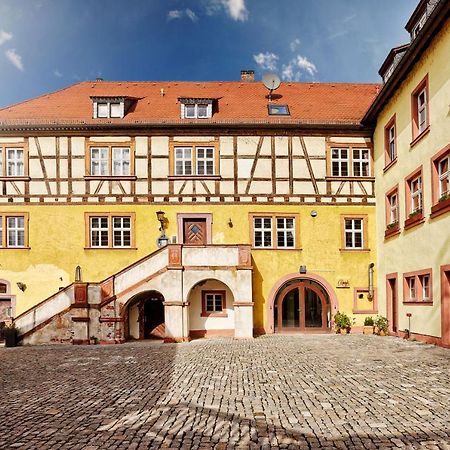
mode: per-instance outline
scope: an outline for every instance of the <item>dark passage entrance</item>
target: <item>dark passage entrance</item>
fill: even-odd
[[[164,318],[164,311],[163,298],[161,294],[156,292],[151,292],[150,296],[144,303],[143,319],[144,331],[144,338],[156,338],[160,339],[164,338],[165,329]]]

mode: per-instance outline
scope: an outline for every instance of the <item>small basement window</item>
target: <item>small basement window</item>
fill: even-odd
[[[268,107],[268,111],[269,115],[290,115],[289,109],[287,105],[269,104]]]

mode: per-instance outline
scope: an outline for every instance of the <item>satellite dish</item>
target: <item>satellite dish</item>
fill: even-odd
[[[265,87],[271,91],[275,90],[279,87],[281,82],[279,76],[274,73],[266,73],[265,75],[264,73],[262,80]]]

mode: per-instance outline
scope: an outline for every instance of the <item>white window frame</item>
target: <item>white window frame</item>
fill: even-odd
[[[212,104],[208,103],[204,103],[198,102],[200,103],[182,103],[182,118],[189,119],[207,119],[212,117]],[[188,113],[188,111],[189,110],[192,112]]]
[[[193,175],[193,148],[190,146],[174,146],[174,174],[178,176],[189,176]],[[178,170],[177,162],[181,164],[181,171]],[[188,162],[190,166],[190,170],[188,174],[187,172]],[[179,149],[181,151],[181,155],[177,155]],[[189,152],[189,155],[186,154]]]
[[[25,165],[24,160],[24,148],[20,147],[9,147],[5,146],[6,164],[6,176],[11,177],[15,177],[24,176]],[[13,156],[11,158],[9,153],[12,152]],[[20,152],[21,156],[18,156]]]
[[[95,248],[109,248],[109,220],[108,216],[103,216],[99,215],[97,216],[89,216],[89,221],[90,247]],[[94,245],[94,232],[98,232],[98,245]],[[106,244],[102,246],[102,238],[106,231]],[[98,226],[94,227],[93,222],[94,220],[98,220]],[[106,220],[106,228],[102,224],[102,220]]]
[[[427,91],[426,86],[417,94],[417,120],[418,134],[422,133],[427,127],[428,123],[427,112]],[[423,94],[423,101],[421,104],[421,97]]]
[[[423,176],[419,175],[410,180],[410,185],[411,207],[410,213],[414,213],[415,212],[423,209],[422,196],[422,177]],[[417,181],[417,190],[414,190],[414,186]],[[414,206],[415,202],[417,198],[417,207]]]
[[[222,313],[224,312],[223,303],[224,298],[222,293],[207,292],[206,294],[205,292],[205,312],[209,314],[210,313]],[[208,309],[208,297],[212,297],[212,304],[213,308],[212,309]],[[220,302],[220,310],[218,307],[218,302]]]
[[[253,248],[273,248],[273,226],[272,217],[262,216],[254,216],[253,219]],[[261,245],[256,245],[256,234],[261,232]],[[270,235],[270,244],[268,245],[265,244],[265,237]],[[261,219],[261,225],[257,227],[256,221]],[[266,225],[266,221],[269,221],[269,225]]]
[[[394,123],[388,130],[388,148],[390,161],[391,161],[395,160],[397,156],[396,151],[396,127]]]
[[[94,118],[123,118],[124,105],[124,101],[104,100],[99,101],[94,101]],[[104,108],[104,112],[100,113],[100,108]],[[118,108],[118,112],[113,112],[113,109]]]
[[[424,275],[420,275],[419,277],[422,289],[422,301],[430,301],[431,298],[430,293],[430,277],[429,273]]]
[[[277,248],[295,248],[296,244],[295,239],[295,218],[291,217],[275,217],[276,223],[276,230]],[[289,245],[288,240],[288,235],[292,233],[292,245]],[[280,245],[279,241],[279,237],[282,237],[283,243]],[[284,221],[280,228],[278,221]],[[288,221],[291,221],[291,226],[288,226]]]
[[[196,147],[196,175],[215,175],[215,147]],[[203,171],[200,170],[200,164],[198,163],[203,163]],[[203,157],[199,156],[200,151],[203,151]],[[207,154],[209,150],[212,156],[208,157]],[[212,163],[209,165],[208,167],[208,163]]]
[[[389,223],[391,224],[399,222],[399,208],[398,195],[398,191],[391,193],[388,198],[390,210],[389,213],[390,221]]]
[[[352,148],[352,175],[357,177],[366,177],[370,176],[371,167],[370,166],[370,148]],[[359,167],[360,175],[355,175],[355,168]],[[367,174],[363,174],[363,169],[366,164],[367,168]],[[355,152],[357,152],[358,157],[355,159]],[[367,154],[367,158],[364,158],[364,154]]]
[[[131,173],[131,148],[129,147],[114,146],[111,148],[112,156],[111,154],[112,159],[111,163],[112,167],[112,176],[129,176]],[[128,153],[127,157],[124,156],[125,152]],[[119,170],[117,171],[120,173],[116,173],[116,166]]]
[[[93,176],[109,176],[109,148],[100,146],[91,146],[90,149],[90,174]],[[98,157],[94,159],[94,151],[98,151]],[[98,174],[95,169],[95,163],[99,164],[98,165]]]
[[[407,282],[408,284],[409,300],[412,301],[416,301],[417,299],[417,289],[416,276],[413,276],[409,277]]]
[[[25,248],[25,241],[26,237],[25,232],[26,221],[24,216],[6,216],[6,246],[9,248]],[[20,225],[20,221],[22,222]]]
[[[437,164],[438,166],[438,172],[439,192],[439,197],[450,194],[450,153],[443,158],[439,159]],[[447,169],[444,173],[442,167],[445,162],[447,163]],[[447,188],[444,192],[444,183],[447,183]]]
[[[129,216],[111,216],[110,221],[111,219],[112,239],[112,248],[130,248],[132,241],[132,218]],[[116,244],[116,233],[120,234],[119,235],[119,242],[120,243]],[[129,225],[127,226],[124,225],[124,219],[126,219],[129,221]],[[128,234],[129,244],[125,244],[125,239]],[[115,221],[120,220],[120,225],[116,227]]]
[[[345,217],[344,220],[344,243],[346,249],[364,249],[364,218],[349,218]],[[356,245],[356,238],[357,234],[361,236],[361,245],[359,246]],[[347,245],[347,237],[349,234],[351,237],[351,245]],[[358,229],[355,225],[357,220],[361,223],[361,227]],[[347,223],[350,222],[350,225]]]
[[[330,157],[331,161],[331,176],[346,177],[350,177],[350,163],[349,165],[350,159],[349,160],[350,152],[350,148],[346,147],[331,147]],[[334,173],[333,163],[338,163],[338,174]],[[342,151],[347,151],[347,157],[342,157]],[[347,167],[347,174],[343,174],[342,168]],[[336,157],[333,156],[334,151],[338,151],[338,156]]]

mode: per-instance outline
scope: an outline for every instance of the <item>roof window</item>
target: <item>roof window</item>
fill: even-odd
[[[288,105],[281,105],[269,103],[268,106],[268,111],[269,115],[290,115]]]
[[[92,97],[93,103],[93,118],[124,118],[126,109],[125,101],[125,97]]]

